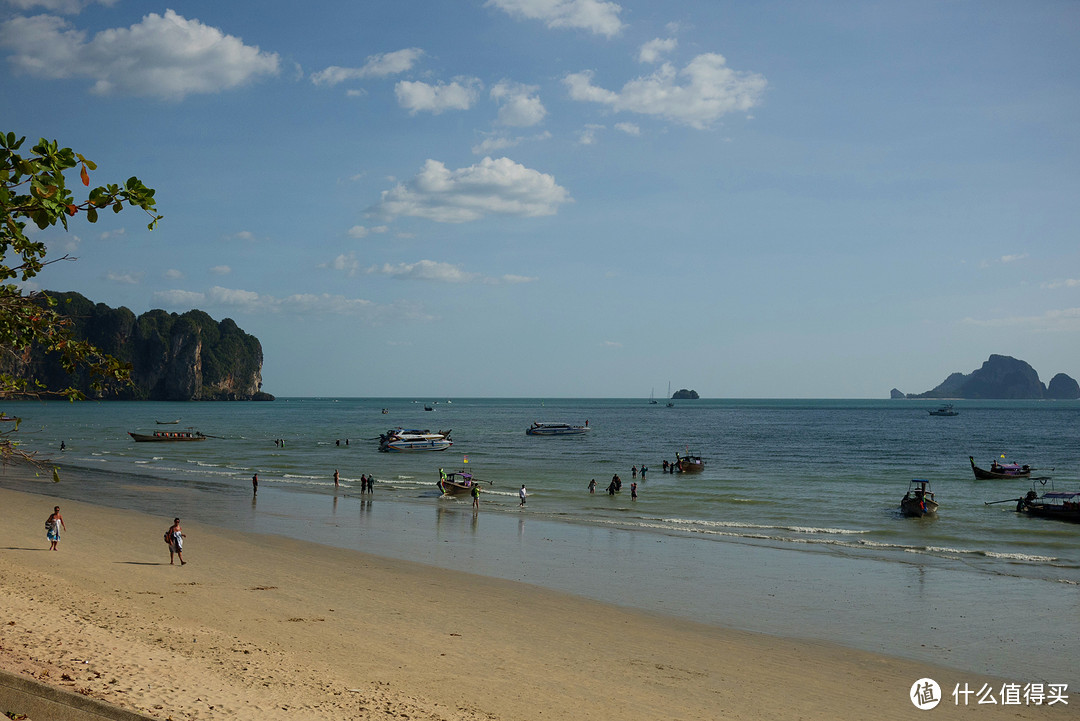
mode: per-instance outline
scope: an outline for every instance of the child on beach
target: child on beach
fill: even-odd
[[[60,512],[59,506],[56,506],[53,513],[49,517],[46,522],[47,537],[50,542],[50,550],[54,551],[58,550],[57,545],[60,538],[60,531],[62,527],[66,533],[66,526]]]

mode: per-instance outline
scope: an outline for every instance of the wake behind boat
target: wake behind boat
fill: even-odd
[[[450,439],[451,430],[434,432],[427,430],[422,430],[398,428],[389,430],[380,436],[379,450],[386,452],[437,451],[445,450],[454,444]]]
[[[569,435],[579,435],[587,433],[590,429],[587,420],[583,426],[577,426],[564,423],[535,422],[526,430],[526,434],[531,435],[546,436]]]
[[[208,437],[198,431],[155,431],[151,434],[142,434],[131,432],[127,433],[137,442],[170,442],[203,441]]]
[[[991,463],[990,470],[986,470],[976,466],[973,457],[969,455],[969,460],[976,479],[979,480],[1001,480],[1021,478],[1029,478],[1032,470],[1030,466],[1026,464],[1022,465],[1014,463],[999,464],[996,460]]]

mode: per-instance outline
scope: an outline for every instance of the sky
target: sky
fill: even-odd
[[[732,0],[468,0],[262,1],[0,0],[0,131],[57,140],[97,163],[93,185],[137,177],[154,189],[163,221],[150,233],[145,216],[131,211],[36,234],[54,258],[31,287],[72,292],[132,312],[202,310],[219,320],[230,317],[264,347],[263,390],[278,396],[399,397],[433,400],[473,397],[648,397],[687,387],[708,398],[876,398],[931,389],[953,372],[970,373],[994,353],[1025,359],[1046,383],[1058,372],[1080,376],[1080,2],[1061,1],[755,2]]]

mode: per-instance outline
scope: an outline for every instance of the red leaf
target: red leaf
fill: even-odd
[[[67,206],[67,211],[70,217],[74,215],[78,212],[78,207],[72,203]]]
[[[81,174],[80,174],[82,182],[85,186],[89,186],[90,182],[88,173],[85,165],[82,165],[81,170]]]

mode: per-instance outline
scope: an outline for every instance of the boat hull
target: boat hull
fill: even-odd
[[[453,442],[448,439],[442,439],[440,440],[407,440],[391,441],[384,444],[380,449],[387,452],[423,452],[444,451],[452,446]]]
[[[926,499],[921,501],[916,498],[906,497],[901,500],[900,508],[902,515],[910,517],[922,517],[930,515],[936,515],[939,505],[936,501]]]
[[[200,433],[178,432],[155,432],[151,435],[128,432],[135,442],[185,442],[202,441],[207,437]]]
[[[1025,478],[1029,478],[1031,474],[1031,469],[1024,470],[1022,469],[1015,472],[1009,472],[1003,473],[985,470],[975,465],[973,457],[968,457],[974,474],[977,480],[1003,480]]]
[[[703,472],[705,465],[704,461],[699,458],[682,458],[677,461],[677,465],[680,471],[686,473],[696,473]]]
[[[586,426],[554,425],[535,424],[526,430],[526,435],[545,436],[582,435],[588,433],[590,429]]]

